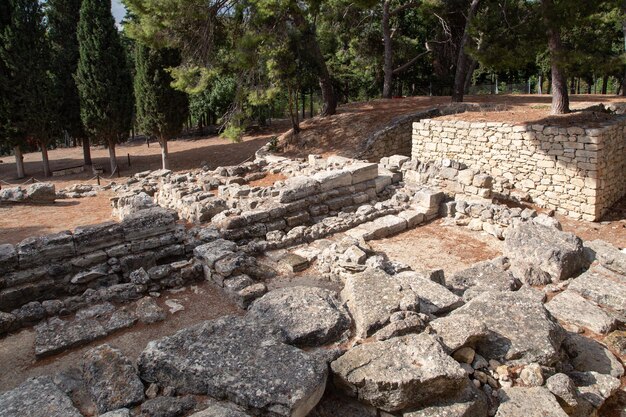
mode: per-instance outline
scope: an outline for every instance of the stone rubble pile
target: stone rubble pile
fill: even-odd
[[[37,203],[48,204],[53,203],[57,197],[54,183],[38,182],[25,186],[21,186],[10,188],[4,188],[0,190],[0,202],[25,203]]]

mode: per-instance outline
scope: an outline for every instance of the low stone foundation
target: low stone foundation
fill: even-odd
[[[421,161],[427,161],[447,159],[457,161],[471,168],[487,172],[495,178],[494,191],[507,196],[516,193],[526,193],[540,206],[553,209],[570,217],[592,221],[599,220],[610,207],[626,194],[626,142],[624,134],[626,127],[626,116],[617,116],[614,120],[595,128],[546,126],[539,124],[520,126],[496,122],[476,123],[431,119],[414,123],[412,157]]]

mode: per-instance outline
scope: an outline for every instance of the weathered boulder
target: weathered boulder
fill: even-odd
[[[7,313],[0,311],[0,335],[1,335],[9,331],[11,328],[16,319],[16,318],[13,314]]]
[[[213,268],[215,262],[231,254],[236,251],[237,245],[231,241],[220,239],[198,246],[194,250],[194,255],[205,265],[209,268]]]
[[[452,352],[464,346],[475,347],[480,342],[487,338],[488,330],[483,321],[479,318],[465,314],[457,314],[457,315],[440,318],[434,320],[429,323],[431,327],[435,332],[448,352]]]
[[[188,412],[193,409],[196,404],[196,400],[191,396],[186,396],[182,397],[157,397],[144,402],[141,406],[141,416],[152,417],[183,417]]]
[[[56,194],[55,185],[52,183],[45,182],[43,183],[35,183],[27,187],[25,191],[25,196],[26,200],[33,202],[40,203],[49,203],[54,202],[56,198]]]
[[[410,311],[401,311],[392,314],[390,318],[390,323],[375,333],[373,337],[380,341],[412,333],[421,333],[426,327],[428,319],[427,315]]]
[[[181,330],[174,335],[150,342],[140,357],[138,363],[141,377],[145,381],[175,388],[178,393],[206,394],[218,399],[228,399],[233,402],[257,412],[273,413],[279,416],[304,417],[314,407],[324,392],[327,374],[326,364],[293,347],[283,343],[284,337],[280,331],[250,319],[228,316],[216,320],[204,322],[195,326]]]
[[[500,390],[498,396],[501,402],[495,417],[568,417],[552,393],[547,389],[543,387],[505,387]]]
[[[463,388],[467,380],[465,373],[456,361],[446,354],[443,348],[435,338],[425,333],[394,338],[386,341],[363,344],[351,349],[331,364],[336,385],[350,396],[356,397],[361,401],[383,410],[391,412],[435,402],[452,394]]]
[[[582,274],[569,285],[568,289],[577,292],[586,298],[592,300],[598,304],[606,306],[623,313],[626,313],[626,279],[619,275],[603,267],[594,267]]]
[[[54,317],[35,326],[35,352],[36,356],[40,357],[57,353],[66,349],[84,344],[105,336],[107,333],[103,326],[95,319],[90,319],[67,321]]]
[[[83,377],[90,391],[93,400],[96,404],[100,414],[120,408],[132,406],[144,400],[144,388],[130,360],[119,351],[106,344],[87,351],[83,357]]]
[[[131,417],[130,410],[126,408],[122,408],[122,409],[115,410],[102,414],[100,414],[100,417]]]
[[[552,277],[553,281],[565,280],[579,273],[585,264],[581,239],[570,233],[560,231],[553,227],[544,226],[534,222],[525,222],[508,231],[503,254],[510,259],[512,263],[519,261],[537,266]]]
[[[421,312],[437,315],[449,312],[463,305],[463,300],[445,287],[424,277],[420,273],[412,271],[406,271],[395,275],[394,278],[400,282],[402,286],[410,288],[419,298],[419,308]]]
[[[468,380],[465,388],[454,395],[438,402],[436,404],[411,411],[403,413],[403,417],[488,417],[488,402],[484,393]]]
[[[624,375],[624,368],[620,362],[605,346],[594,340],[575,333],[568,333],[563,344],[565,350],[569,356],[575,369],[582,372],[591,371],[609,375],[618,378]]]
[[[363,338],[368,337],[389,323],[391,314],[398,311],[405,310],[417,311],[419,307],[419,299],[416,293],[407,286],[403,286],[393,277],[378,269],[369,269],[361,273],[348,276],[344,288],[341,293],[341,297],[347,305],[356,325],[356,335]]]
[[[585,327],[597,333],[605,334],[615,328],[617,320],[595,304],[587,300],[576,292],[571,290],[567,290],[553,297],[545,306],[552,315],[558,319],[569,323]]]
[[[0,273],[4,274],[18,266],[18,259],[17,252],[15,248],[12,244],[0,244]]]
[[[209,405],[206,409],[190,415],[189,417],[252,417],[252,416],[244,412],[239,408],[227,403],[217,403]]]
[[[600,240],[593,240],[595,241],[584,242],[584,246],[585,254],[589,262],[597,261],[604,267],[614,272],[622,275],[626,275],[626,254],[607,242]]]
[[[49,377],[40,377],[27,380],[16,388],[0,394],[0,417],[82,417],[81,413],[74,407],[70,398],[57,387]]]
[[[164,310],[159,306],[154,298],[150,297],[144,297],[136,302],[136,314],[140,322],[150,324],[162,321],[166,318],[166,314]]]
[[[569,407],[575,407],[579,404],[577,399],[578,393],[576,387],[570,377],[563,373],[558,373],[553,375],[546,380],[546,388]]]
[[[374,408],[363,403],[347,397],[326,394],[311,413],[306,417],[328,417],[332,416],[343,417],[379,417],[378,411]]]
[[[483,321],[489,331],[488,336],[476,346],[478,352],[487,359],[505,360],[514,363],[525,364],[535,362],[545,365],[551,365],[558,359],[561,344],[565,336],[565,332],[544,307],[537,293],[533,290],[522,290],[515,292],[487,292],[480,295],[452,313],[451,318],[461,313],[479,318]]]
[[[615,393],[620,388],[620,380],[611,376],[591,371],[589,372],[570,372],[568,375],[577,387],[580,408],[586,410],[585,403],[590,404],[593,408],[598,409],[603,405],[605,401]],[[586,414],[590,415],[591,413]]]
[[[338,340],[350,327],[352,321],[333,291],[315,287],[296,286],[278,289],[270,292],[254,302],[249,309],[250,316],[278,327],[283,330],[287,343],[299,346],[320,346]]]
[[[446,286],[455,293],[462,296],[466,301],[485,291],[517,291],[521,286],[521,282],[505,269],[505,261],[502,257],[497,259],[477,263],[466,269],[453,274],[449,279],[446,279]]]

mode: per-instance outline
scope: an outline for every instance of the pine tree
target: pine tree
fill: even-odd
[[[136,72],[134,82],[134,88],[136,100],[136,116],[139,127],[145,134],[156,136],[161,147],[162,153],[162,169],[168,169],[169,165],[167,141],[174,136],[179,134],[188,115],[188,100],[186,94],[171,88],[172,78],[166,69],[180,65],[180,56],[177,50],[167,48],[161,49],[154,49],[137,42],[135,54],[135,66]]]
[[[20,142],[27,138],[35,140],[40,146],[42,154],[44,173],[47,176],[51,175],[48,158],[47,149],[56,126],[56,111],[52,93],[53,83],[49,66],[50,58],[42,7],[38,0],[9,0],[9,17],[5,24],[0,38],[2,59],[8,79],[8,89],[10,89],[9,104],[7,108],[8,121],[15,143],[16,161],[18,165],[18,176],[23,175],[23,165],[20,170],[21,155]]]
[[[71,137],[82,140],[84,159],[84,164],[87,168],[92,165],[89,141],[82,124],[80,112],[80,100],[76,83],[73,76],[76,72],[79,56],[79,49],[77,35],[77,30],[80,14],[81,0],[47,0],[46,14],[48,22],[48,35],[51,46],[52,62],[55,84],[55,95],[61,110],[58,117],[60,125]]]
[[[132,90],[132,81],[125,55],[111,11],[111,0],[83,0],[80,11],[80,19],[78,27],[79,57],[77,72],[75,78],[79,93],[81,108],[81,118],[87,132],[92,138],[105,142],[108,146],[112,174],[118,170],[115,154],[115,146],[123,136],[129,133],[131,126],[133,101]]]

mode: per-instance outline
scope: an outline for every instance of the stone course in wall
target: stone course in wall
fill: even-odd
[[[420,111],[396,117],[383,128],[373,133],[362,141],[355,154],[357,158],[367,160],[371,162],[378,162],[381,158],[396,155],[410,156],[412,147],[411,138],[412,126],[414,122],[435,117],[466,112],[479,111],[489,111],[503,106],[486,104],[466,103],[456,103]]]
[[[422,161],[449,159],[457,161],[473,169],[489,173],[495,178],[494,191],[504,196],[529,196],[535,203],[572,217],[591,221],[600,219],[605,212],[626,193],[626,142],[624,134],[626,127],[626,116],[616,116],[614,121],[595,128],[544,126],[539,124],[520,126],[496,122],[471,122],[430,119],[413,124],[413,158]]]
[[[202,276],[201,266],[190,258],[194,248],[207,239],[214,239],[219,236],[205,231],[198,234],[186,233],[183,225],[178,224],[176,213],[162,208],[153,208],[127,216],[121,223],[110,222],[77,228],[72,232],[67,231],[39,237],[28,238],[16,245],[6,244],[0,246],[0,311],[4,312],[4,319],[0,320],[11,324],[0,330],[7,330],[35,323],[45,317],[60,314],[68,314],[100,300],[119,302],[140,297],[142,293],[179,286]]]

